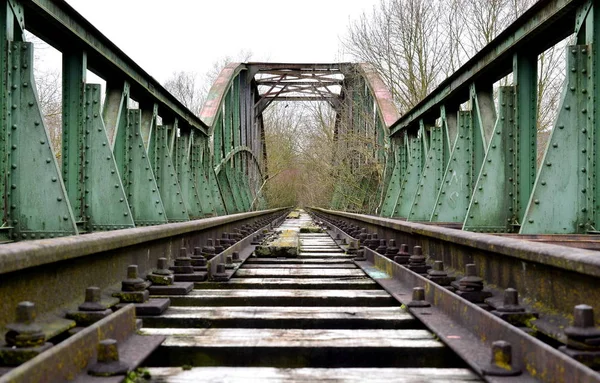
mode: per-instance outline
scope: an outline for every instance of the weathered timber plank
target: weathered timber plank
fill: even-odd
[[[454,383],[469,382],[481,382],[480,378],[468,369],[450,368],[381,368],[376,371],[366,368],[335,368],[331,369],[317,368],[298,368],[294,369],[264,368],[241,368],[197,367],[187,371],[180,368],[148,368],[151,378],[150,382],[157,383],[186,383],[200,381],[226,381],[232,383],[246,383],[250,381],[263,382],[276,382],[287,381],[313,383],[319,381],[346,383],[378,382],[395,383],[415,383],[428,382],[435,383],[450,382]]]
[[[292,263],[288,264],[258,264],[246,263],[239,269],[274,269],[285,268],[290,270],[313,269],[358,269],[355,265],[351,263],[315,264],[296,264]]]
[[[175,328],[255,328],[322,329],[397,329],[420,328],[419,322],[412,316],[399,307],[287,307],[255,306],[245,307],[174,307],[159,317],[150,317],[144,318],[144,327]]]
[[[245,366],[300,367],[325,367],[368,366],[372,367],[395,366],[427,367],[460,366],[460,363],[442,343],[433,339],[433,335],[425,330],[355,330],[295,329],[238,329],[234,328],[222,329],[217,328],[205,329],[183,328],[142,329],[144,334],[163,335],[168,337],[149,362],[152,367],[154,360],[159,361],[162,366],[176,366],[187,364],[193,366],[228,365]]]
[[[245,264],[287,264],[353,264],[352,260],[347,258],[293,258],[263,258],[251,257],[246,260]]]
[[[365,273],[359,269],[304,269],[278,268],[272,269],[238,269],[234,276],[237,277],[316,277],[320,278],[325,277],[356,277],[365,276]]]
[[[195,284],[195,289],[273,289],[271,288],[285,289],[380,289],[379,285],[371,279],[367,277],[338,277],[334,278],[233,278],[226,282],[205,282]]]
[[[195,290],[184,296],[169,296],[172,306],[197,306],[218,305],[241,306],[331,306],[337,305],[352,306],[382,306],[397,305],[396,301],[386,292],[381,290],[332,290],[298,289],[244,289],[208,290]]]

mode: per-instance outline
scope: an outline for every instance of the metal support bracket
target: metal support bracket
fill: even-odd
[[[441,126],[432,126],[430,132],[430,148],[428,152],[425,164],[413,202],[411,209],[407,218],[410,221],[429,221],[433,211],[439,190],[441,186],[448,159],[448,138],[444,112],[442,120]]]
[[[592,48],[587,45],[575,45],[567,47],[567,86],[565,87],[557,119],[544,156],[521,228],[520,234],[565,233],[584,233],[590,230],[595,230],[596,226],[593,220],[596,200],[596,189],[594,183],[596,146],[595,141],[595,129],[593,121],[593,103],[592,99],[594,90],[592,75]]]
[[[415,195],[418,185],[423,166],[423,160],[422,160],[424,149],[423,143],[425,132],[422,129],[417,136],[408,138],[407,147],[407,158],[406,173],[403,179],[399,194],[395,206],[393,216],[398,217],[407,217],[410,211],[413,196]]]
[[[3,134],[6,141],[6,161],[2,178],[6,178],[5,203],[6,224],[11,228],[9,235],[12,239],[26,239],[49,238],[77,234],[77,229],[65,187],[61,179],[60,172],[47,130],[44,124],[37,97],[33,72],[33,44],[25,42],[9,42],[10,68],[8,72],[7,96],[5,104],[7,109],[7,118]]]
[[[169,139],[168,135],[169,131],[169,126],[154,126],[149,143],[150,150],[153,154],[153,163],[156,180],[167,218],[168,222],[174,222],[189,221],[189,217],[175,169],[169,150]]]
[[[91,231],[121,229],[135,227],[132,215],[113,153],[112,153],[100,109],[101,102],[100,98],[101,88],[100,84],[85,84],[85,98],[86,102],[84,127],[85,131],[85,143],[83,176],[84,180],[84,204],[83,211],[86,230]]]

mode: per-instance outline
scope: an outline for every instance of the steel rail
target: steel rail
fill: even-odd
[[[14,320],[14,309],[20,301],[33,301],[40,316],[52,316],[82,301],[86,287],[97,286],[102,289],[114,287],[120,283],[124,277],[128,265],[137,263],[140,273],[144,274],[156,267],[158,258],[163,257],[173,259],[178,256],[180,247],[192,248],[205,245],[207,238],[220,238],[222,232],[233,232],[233,228],[249,223],[258,218],[267,218],[274,220],[283,215],[287,209],[282,208],[250,212],[164,225],[96,233],[70,237],[22,242],[7,244],[0,247],[0,294],[3,298],[0,303],[0,329]],[[209,261],[209,267],[211,262],[219,262],[224,257],[218,257],[213,261]]]
[[[574,306],[583,303],[593,305],[600,301],[600,259],[595,251],[458,230],[437,226],[317,208],[310,209],[326,218],[342,219],[367,229],[368,233],[377,233],[379,237],[384,239],[395,238],[398,244],[406,243],[411,248],[416,245],[421,246],[431,262],[438,260],[443,261],[446,269],[458,275],[462,275],[466,265],[472,263],[476,264],[479,276],[483,278],[487,286],[499,292],[508,287],[517,289],[524,305],[535,309],[542,316],[535,323],[536,329],[564,343],[565,339],[562,327],[568,325]],[[600,318],[596,318],[596,325],[600,325]]]
[[[445,288],[374,251],[365,247],[366,261],[354,262],[403,305],[409,305],[414,287],[424,287],[425,300],[431,307],[408,307],[409,311],[440,337],[440,340],[450,347],[459,355],[479,374],[488,382],[506,381],[507,377],[489,375],[485,370],[493,358],[490,348],[493,342],[500,340],[508,342],[512,345],[512,368],[522,370],[522,374],[509,379],[516,382],[540,381],[549,382],[564,382],[568,381],[587,382],[599,382],[600,377],[598,373],[496,316],[454,294]],[[337,234],[346,239],[352,238],[331,222],[327,222],[331,227],[330,233],[335,237]],[[337,216],[335,212],[314,208],[320,218],[328,221],[324,215]]]

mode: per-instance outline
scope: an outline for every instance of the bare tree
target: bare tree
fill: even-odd
[[[183,104],[189,109],[196,114],[199,114],[206,97],[206,94],[198,80],[198,76],[195,72],[177,71],[172,73],[171,77],[164,83],[164,87],[178,99]]]
[[[213,62],[211,69],[207,71],[204,75],[200,75],[196,72],[190,71],[174,71],[163,85],[171,93],[183,104],[194,113],[199,114],[213,83],[214,83],[222,69],[232,61],[247,62],[252,56],[252,52],[243,50],[234,56],[225,56]]]
[[[363,14],[349,29],[348,34],[342,42],[349,53],[357,61],[369,62],[376,68],[390,89],[394,98],[402,112],[407,111],[429,93],[440,80],[446,60],[445,42],[446,37],[437,21],[443,3],[439,1],[423,0],[382,0],[371,15]]]

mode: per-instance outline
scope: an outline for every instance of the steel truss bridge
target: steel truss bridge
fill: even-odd
[[[1,0],[0,5],[0,168],[0,217],[0,328],[6,336],[0,347],[0,382],[75,381],[121,381],[126,378],[165,381],[206,378],[238,382],[250,377],[280,381],[335,379],[346,381],[402,377],[416,381],[438,378],[456,381],[600,381],[600,317],[592,312],[600,301],[599,233],[600,223],[600,86],[600,0],[540,0],[411,110],[400,115],[384,82],[370,65],[363,63],[230,63],[214,82],[200,115],[195,115],[76,11],[62,0]],[[334,137],[363,136],[371,157],[333,158],[356,176],[351,184],[334,172],[335,188],[330,206],[271,209],[262,191],[270,170],[265,136],[263,113],[273,102],[324,101],[336,112]],[[565,49],[566,79],[557,115],[542,162],[537,163],[537,57],[570,35],[575,41]],[[53,148],[36,90],[34,45],[25,39],[26,29],[62,53],[62,138],[59,158]],[[88,69],[106,81],[105,87],[85,80]],[[495,101],[494,84],[511,73],[512,84],[498,87]],[[354,150],[347,140],[334,139],[341,149]]]

